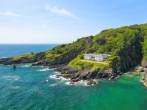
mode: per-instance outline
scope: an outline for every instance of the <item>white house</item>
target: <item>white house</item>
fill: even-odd
[[[89,53],[91,54],[86,54],[84,55],[84,59],[89,60],[93,60],[101,62],[105,60],[109,55],[110,57],[110,55],[99,53],[100,54],[95,54]]]

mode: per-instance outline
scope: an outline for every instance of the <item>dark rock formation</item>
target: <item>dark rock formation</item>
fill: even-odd
[[[74,68],[64,65],[58,65],[54,66],[50,66],[50,68],[57,68],[54,70],[61,72],[61,74],[55,76],[58,77],[56,78],[63,77],[71,80],[71,84],[75,84],[74,83],[79,81],[81,80],[85,80],[89,81],[87,83],[87,85],[94,85],[97,83],[92,79],[96,79],[105,78],[111,80],[109,79],[113,79],[118,75],[114,74],[110,74],[111,71],[108,71],[108,73],[101,71],[90,72],[86,70],[78,70]]]
[[[96,85],[96,83],[93,79],[89,79],[87,83],[87,85]]]
[[[147,86],[147,73],[145,73],[143,79],[142,77],[141,82],[143,82],[144,85]]]

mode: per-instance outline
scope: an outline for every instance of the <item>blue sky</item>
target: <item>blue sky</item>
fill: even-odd
[[[0,44],[5,43],[62,43],[66,43],[74,41],[78,38],[86,36],[93,35],[97,34],[104,29],[118,27],[126,25],[145,23],[147,22],[147,14],[146,10],[147,4],[147,0],[0,0]]]

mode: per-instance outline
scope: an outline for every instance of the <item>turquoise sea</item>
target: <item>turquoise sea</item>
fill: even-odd
[[[62,79],[53,79],[51,76],[58,73],[56,71],[48,69],[44,67],[30,67],[30,64],[20,64],[22,65],[17,65],[17,69],[15,70],[12,69],[12,66],[6,66],[0,65],[0,110],[147,110],[147,88],[140,81],[141,76],[134,77],[126,74],[120,77],[113,81],[103,80],[97,82],[99,83],[95,86],[91,86],[77,85],[72,86],[67,84],[68,80]],[[7,57],[24,53],[33,52],[38,52],[50,49],[56,45],[0,45],[0,57]]]

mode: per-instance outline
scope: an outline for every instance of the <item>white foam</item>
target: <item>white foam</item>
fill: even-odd
[[[9,80],[19,80],[20,79],[19,76],[3,76],[0,78],[4,79]]]
[[[58,84],[51,84],[48,86],[53,87],[57,85]]]
[[[61,74],[52,74],[54,75],[50,75],[49,78],[54,79],[62,80],[59,82],[65,83],[65,85],[75,85],[88,86],[94,86],[92,85],[87,85],[88,81],[86,80],[82,80],[72,83],[70,80],[70,78],[65,78],[61,76],[56,76]],[[95,79],[93,80],[97,83],[99,81]]]
[[[53,68],[49,68],[49,70],[53,70],[54,72],[54,69]]]
[[[32,66],[35,67],[45,67],[43,66]]]
[[[31,65],[24,65],[20,67],[26,68],[31,67]]]
[[[59,78],[63,81],[71,80],[68,78],[61,77]]]
[[[50,75],[49,78],[54,79],[59,79],[63,81],[64,81],[71,80],[66,78],[65,78],[61,76],[57,76],[59,77],[56,76],[60,74],[53,74],[55,75]]]
[[[49,71],[51,69],[47,68],[43,68],[45,69],[36,70],[40,72],[46,71]]]
[[[50,75],[49,78],[54,79],[60,79],[60,77],[58,77],[55,75]]]
[[[54,74],[60,74],[62,72],[55,71]]]
[[[79,80],[81,81],[75,82],[75,85],[78,85],[87,86],[87,81],[85,80]]]
[[[97,84],[99,80],[97,79],[93,79],[93,82],[94,80]]]
[[[65,85],[69,85],[82,86],[94,86],[92,85],[87,85],[88,81],[86,80],[79,80],[81,81],[75,82],[73,84],[69,81],[70,82],[65,82]]]
[[[70,83],[72,82],[65,82],[65,85],[75,85]]]

